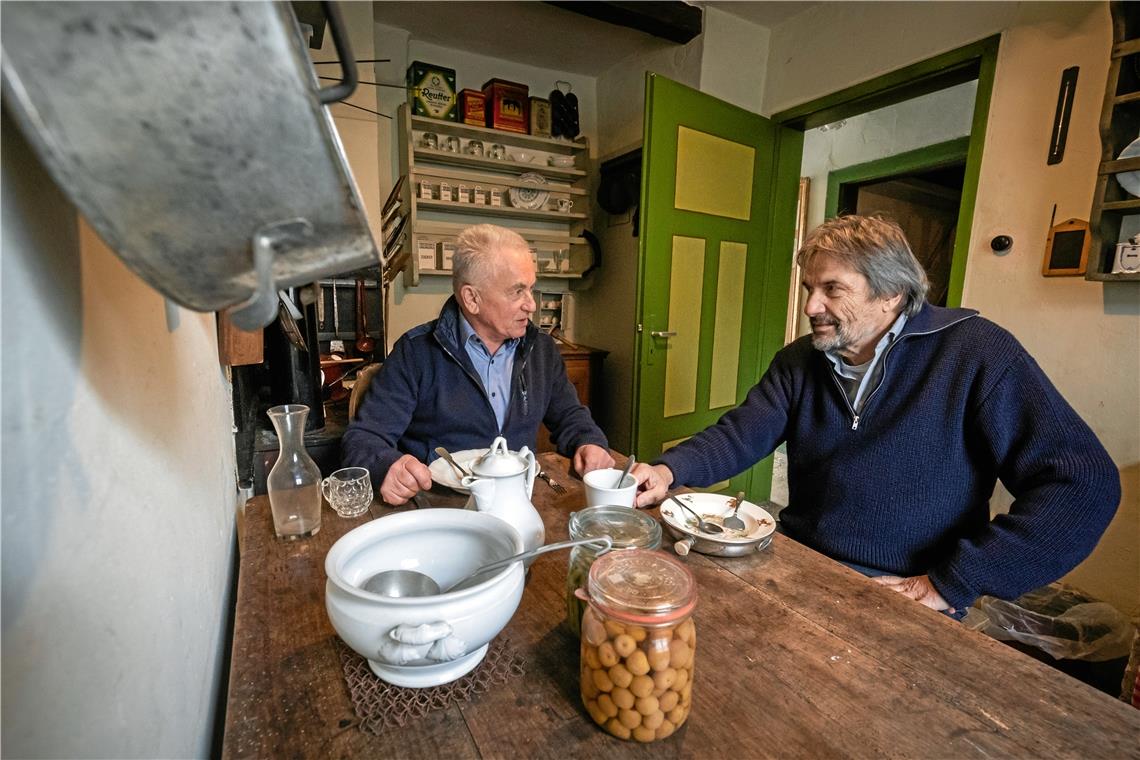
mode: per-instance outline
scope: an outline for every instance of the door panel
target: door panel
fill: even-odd
[[[694,327],[688,317],[693,313],[701,313],[705,241],[698,238],[675,236],[673,240],[672,265],[669,275],[668,329],[671,335],[667,337],[669,350],[665,356],[663,415],[667,417],[688,414],[696,410],[697,377],[700,348],[700,325]]]
[[[743,398],[782,343],[791,260],[795,204],[802,133],[780,128],[767,119],[651,73],[647,76],[638,297],[639,324],[633,430],[637,457],[649,462],[664,449],[707,427]],[[730,489],[748,491],[751,498],[768,498],[770,485],[770,462],[733,478]]]

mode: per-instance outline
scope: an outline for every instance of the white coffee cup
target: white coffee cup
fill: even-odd
[[[614,487],[622,473],[620,469],[609,468],[596,470],[586,473],[583,477],[586,494],[587,507],[611,505],[633,507],[637,488],[635,479],[633,475],[626,475],[620,488]]]

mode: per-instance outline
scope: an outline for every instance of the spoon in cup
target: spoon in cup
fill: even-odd
[[[623,488],[624,481],[625,477],[629,474],[635,462],[635,456],[631,453],[628,458],[627,463],[621,473],[614,487],[615,489],[619,489]]]

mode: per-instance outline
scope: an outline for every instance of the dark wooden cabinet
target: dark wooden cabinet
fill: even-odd
[[[598,349],[582,346],[570,346],[560,343],[559,348],[565,364],[568,378],[577,391],[580,402],[589,408],[592,401],[597,399],[597,390],[601,375],[603,361],[608,352]],[[548,429],[542,424],[538,434],[538,452],[554,451]]]

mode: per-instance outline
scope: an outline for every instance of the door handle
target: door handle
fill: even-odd
[[[677,331],[651,331],[650,334],[652,337],[659,338],[666,338],[673,337],[677,335]]]

